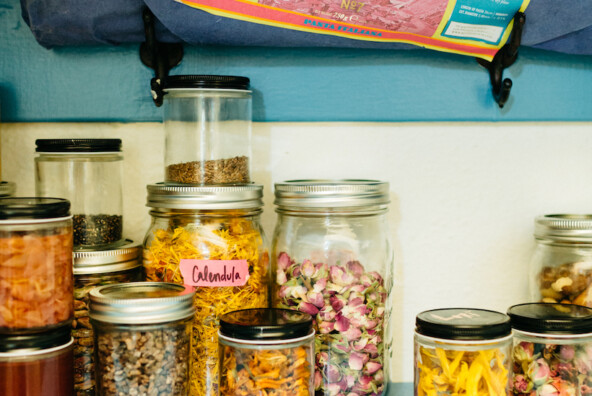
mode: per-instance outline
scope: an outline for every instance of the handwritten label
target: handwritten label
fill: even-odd
[[[208,287],[242,286],[245,285],[249,277],[248,266],[247,260],[208,260],[186,259],[180,259],[180,268],[185,284],[193,286]]]

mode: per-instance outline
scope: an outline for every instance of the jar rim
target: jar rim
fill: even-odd
[[[147,185],[147,202],[146,206],[154,208],[165,209],[183,209],[204,210],[215,209],[219,210],[228,209],[254,209],[263,207],[263,186],[258,184],[246,184],[212,185],[204,186],[159,183]]]
[[[416,332],[421,335],[436,338],[450,340],[464,340],[468,341],[487,340],[502,338],[512,333],[511,332],[510,318],[507,315],[500,312],[490,310],[469,308],[443,308],[424,311],[416,316]]]
[[[142,244],[136,244],[130,240],[125,240],[123,245],[114,248],[103,250],[75,250],[73,253],[73,267],[74,275],[81,275],[122,271],[135,268],[141,266],[142,248]]]
[[[535,229],[534,236],[538,239],[562,242],[588,242],[592,241],[592,214],[545,214],[535,218]]]
[[[240,90],[244,91],[248,89],[250,82],[249,77],[226,75],[171,75],[163,79],[163,89],[165,92],[171,89],[187,89],[204,88],[226,90]]]
[[[252,342],[287,340],[304,337],[310,334],[313,329],[313,321],[312,316],[306,313],[295,310],[272,308],[254,308],[235,311],[223,315],[220,319],[220,334],[226,337],[243,341],[254,341]]]
[[[530,303],[518,304],[510,307],[507,313],[511,320],[512,327],[517,330],[533,333],[552,334],[580,334],[591,333],[592,325],[592,308],[573,304],[547,303],[538,302],[540,303]]]
[[[38,222],[46,220],[51,221],[56,221],[63,218],[65,219],[70,217],[70,201],[63,198],[37,197],[6,197],[0,199],[0,222],[4,223],[8,221],[14,221],[19,222],[23,221]]]
[[[80,138],[62,139],[38,139],[35,141],[36,145],[36,152],[59,153],[71,153],[82,152],[86,153],[109,152],[120,152],[122,143],[121,139],[102,138],[96,139]]]

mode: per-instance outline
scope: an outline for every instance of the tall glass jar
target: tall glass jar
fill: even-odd
[[[414,368],[414,396],[443,395],[475,395],[491,396],[510,395],[510,387],[512,360],[511,350],[512,340],[510,321],[509,316],[498,312],[479,309],[447,308],[426,311],[417,315],[414,342],[415,363]]]
[[[9,197],[15,196],[14,195],[16,189],[16,185],[12,182],[11,182],[4,181],[0,182],[0,198]]]
[[[71,338],[69,324],[39,333],[23,335],[0,335],[0,395],[7,396],[73,396],[73,342]]]
[[[541,395],[592,395],[592,309],[571,304],[529,303],[512,306],[508,311],[513,329],[513,356],[514,360],[513,371],[512,394],[520,396]]]
[[[123,220],[122,215],[122,166],[121,139],[36,139],[35,177],[36,195],[42,197],[57,197],[69,199],[72,205],[74,236],[74,245],[78,248],[108,248],[123,242],[122,237]]]
[[[388,358],[392,339],[388,328],[391,309],[390,293],[392,285],[393,259],[386,218],[389,190],[388,183],[368,180],[301,180],[274,184],[278,217],[272,244],[272,305],[277,308],[296,309],[312,315],[315,320],[316,340],[316,359],[315,388],[318,394],[334,394],[339,390],[345,394],[352,392],[359,394],[382,393],[388,380]]]
[[[194,311],[192,304],[194,288],[170,283],[154,282],[133,282],[95,287],[90,293],[90,316],[94,332],[97,394],[101,396],[122,395],[188,396],[190,366],[191,324]]]
[[[179,183],[204,185],[242,183],[250,183],[251,135],[252,109],[248,78],[235,76],[199,75],[175,75],[166,78],[163,85],[164,94],[164,125],[166,137],[165,146],[165,182],[170,183]]]
[[[25,333],[42,331],[68,323],[72,320],[73,310],[72,239],[72,219],[69,212],[70,204],[67,200],[55,198],[21,198],[0,198],[0,333]]]
[[[148,201],[152,222],[144,241],[144,266],[147,280],[171,282],[196,286],[194,304],[196,311],[193,330],[191,395],[218,395],[218,382],[219,365],[218,340],[219,317],[224,314],[239,309],[268,307],[269,261],[267,246],[260,222],[263,189],[261,185],[182,187],[157,184],[148,186]]]
[[[267,396],[268,394],[310,396],[314,395],[313,377],[314,373],[314,333],[311,316],[295,310],[272,309],[251,309],[235,311],[222,316],[220,320],[219,342],[220,346],[220,396],[244,395],[257,396]]]
[[[560,214],[552,214],[537,217],[535,221],[535,237],[537,244],[531,261],[529,279],[531,300],[552,303],[558,302],[575,304],[592,307],[592,215]]]
[[[75,346],[74,353],[75,359],[74,370],[75,396],[95,396],[95,372],[93,332],[89,317],[89,292],[95,287],[104,285],[134,282],[143,280],[142,265],[142,247],[128,240],[126,244],[118,248],[106,250],[74,251],[74,319],[72,323],[72,334]]]

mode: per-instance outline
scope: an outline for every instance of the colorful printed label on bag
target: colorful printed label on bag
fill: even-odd
[[[204,287],[214,287],[241,286],[245,285],[249,277],[248,264],[247,260],[209,260],[187,259],[181,259],[179,264],[181,273],[185,284],[193,286]]]
[[[398,42],[412,44],[432,49],[480,57],[490,60],[509,37],[516,12],[525,10],[530,0],[265,0],[176,0],[187,5],[217,15],[267,25],[322,34],[334,35],[353,39],[383,42]]]

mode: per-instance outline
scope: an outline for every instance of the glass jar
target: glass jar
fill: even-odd
[[[512,362],[511,348],[512,340],[510,320],[508,316],[499,312],[477,309],[450,308],[425,311],[417,315],[414,342],[415,363],[414,368],[414,396],[435,395],[478,395],[489,396],[510,395],[510,386]]]
[[[391,335],[388,327],[391,309],[390,294],[392,285],[393,255],[390,243],[386,217],[389,189],[388,183],[368,180],[301,180],[274,184],[278,217],[272,244],[272,307],[295,309],[313,315],[317,337],[315,387],[318,394],[334,394],[337,385],[344,394],[355,392],[363,393],[373,391],[379,394],[384,391],[388,370],[386,357],[390,355]]]
[[[42,197],[57,197],[69,199],[73,207],[74,247],[107,248],[123,243],[122,236],[123,221],[122,214],[122,168],[121,139],[36,139],[35,178],[36,195]]]
[[[72,219],[69,212],[70,204],[67,200],[54,198],[0,198],[0,333],[13,333],[34,332],[71,322],[73,312],[72,238]]]
[[[537,244],[530,265],[530,273],[529,277],[531,300],[551,303],[562,302],[592,307],[592,215],[553,214],[537,217],[535,221],[535,237]]]
[[[187,396],[190,367],[191,323],[194,313],[192,303],[194,294],[192,287],[160,282],[135,282],[130,283],[100,286],[90,291],[90,316],[94,332],[96,367],[96,383],[98,395],[128,395]]]
[[[178,187],[159,184],[148,186],[148,201],[152,222],[144,242],[144,267],[147,280],[188,284],[196,287],[194,304],[196,312],[193,330],[191,395],[217,395],[219,366],[218,337],[219,318],[223,314],[240,309],[268,307],[269,259],[266,241],[260,222],[263,189],[261,185],[240,185],[220,187]]]
[[[251,134],[252,112],[251,93],[248,89],[249,79],[245,77],[208,75],[177,75],[168,77],[163,81],[164,99],[165,157],[165,182],[170,183],[179,183],[204,185],[242,183],[250,183]]]
[[[512,390],[514,395],[588,395],[592,394],[592,309],[571,304],[529,303],[512,306],[508,311],[514,332],[513,351],[514,360]]]
[[[16,190],[16,186],[14,182],[1,181],[0,184],[0,198],[9,197],[10,197],[14,196]]]
[[[231,312],[221,317],[219,334],[220,352],[220,396],[236,395],[267,396],[268,394],[310,396],[314,396],[314,333],[311,316],[294,310],[270,309],[250,309]]]
[[[23,335],[0,335],[0,395],[7,396],[73,396],[73,342],[71,338],[69,324],[42,333]]]
[[[141,246],[127,240],[125,245],[115,249],[91,251],[74,251],[74,319],[72,323],[72,335],[74,339],[74,370],[75,396],[91,396],[95,395],[94,341],[92,328],[89,317],[89,292],[95,287],[104,285],[134,282],[143,280],[141,256]]]

